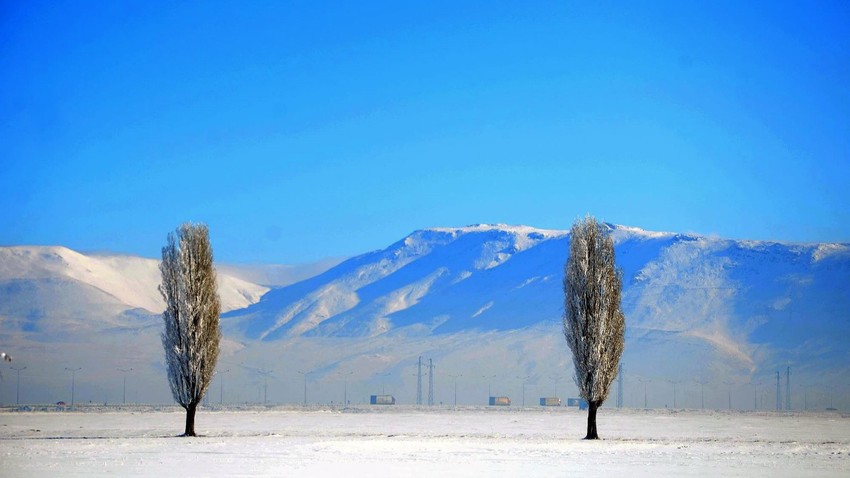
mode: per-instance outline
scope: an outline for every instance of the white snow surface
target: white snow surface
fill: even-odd
[[[0,437],[1,475],[34,477],[163,476],[300,476],[311,477],[334,476],[518,476],[537,477],[560,476],[731,476],[812,477],[847,476],[850,471],[850,416],[834,413],[749,413],[712,411],[600,409],[598,423],[602,441],[581,441],[587,413],[567,408],[540,409],[364,407],[341,410],[292,408],[198,411],[197,438],[175,437],[182,429],[184,414],[180,409],[73,412],[0,412]]]
[[[675,236],[675,233],[668,232],[648,231],[637,227],[618,225],[608,224],[611,237],[615,244],[618,244],[629,239],[639,238],[643,240],[660,239],[669,238]]]
[[[161,280],[158,260],[134,256],[120,255],[85,255],[64,247],[52,246],[0,247],[0,281],[50,279],[61,278],[78,282],[96,288],[132,308],[141,308],[154,313],[162,312],[165,306],[157,287]],[[262,286],[219,272],[217,278],[222,311],[240,309],[257,302],[269,288]]]
[[[542,229],[529,226],[521,225],[493,224],[477,224],[463,227],[436,227],[427,229],[427,231],[444,232],[458,234],[465,234],[475,232],[507,232],[519,236],[527,236],[531,234],[536,234],[546,238],[559,237],[566,235],[569,231],[559,230]]]
[[[845,244],[828,243],[826,244],[820,244],[812,256],[813,261],[817,262],[829,257],[837,256],[841,255],[845,256],[850,255],[850,248]]]

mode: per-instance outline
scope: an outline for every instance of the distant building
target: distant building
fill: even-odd
[[[490,396],[489,399],[489,406],[510,406],[511,402],[510,398],[505,396]]]
[[[395,405],[396,401],[393,395],[371,395],[370,400],[370,404],[375,405]]]

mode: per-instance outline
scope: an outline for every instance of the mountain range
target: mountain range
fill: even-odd
[[[461,401],[480,402],[485,390],[517,396],[520,389],[537,395],[572,392],[570,358],[561,331],[563,266],[568,251],[569,232],[520,226],[476,225],[419,230],[386,248],[344,260],[302,266],[218,265],[225,342],[222,348],[220,400],[225,401],[224,383],[230,384],[229,401],[264,400],[300,402],[302,389],[292,384],[303,380],[316,400],[332,401],[350,381],[354,397],[389,388],[402,400],[413,401],[419,355],[434,361],[439,393],[446,398],[449,378],[460,381],[458,395]],[[654,383],[649,397],[672,406],[668,388],[682,382],[681,400],[695,402],[698,382],[715,384],[708,401],[725,403],[721,383],[729,387],[729,400],[750,390],[749,405],[774,405],[771,386],[776,372],[792,366],[794,381],[824,401],[847,396],[850,355],[850,245],[741,241],[699,235],[647,231],[637,228],[605,224],[615,243],[617,262],[623,273],[623,307],[627,320],[627,341],[623,360],[627,405],[641,405],[645,383]],[[88,401],[115,401],[117,377],[130,372],[136,381],[135,401],[169,401],[158,334],[161,329],[158,260],[120,255],[86,255],[61,247],[0,247],[0,346],[29,368],[30,401],[48,401],[67,394],[67,370],[77,368]],[[8,378],[0,387],[0,401],[8,404],[13,397]]]

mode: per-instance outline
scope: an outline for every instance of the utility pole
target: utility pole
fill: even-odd
[[[522,407],[525,407],[525,398],[526,392],[525,394],[526,387],[526,383],[529,378],[531,378],[530,374],[529,376],[520,377],[516,377],[522,380]]]
[[[417,382],[416,401],[416,405],[422,405],[422,385],[421,381],[422,377],[422,359],[421,354],[418,359],[417,372]]]
[[[757,391],[758,387],[763,382],[753,382],[752,384],[754,388],[754,410],[758,410]]]
[[[806,410],[808,409],[807,398],[807,390],[813,385],[800,385],[801,389],[802,387],[804,391],[804,410]]]
[[[347,381],[348,377],[354,373],[353,371],[350,371],[346,372],[339,372],[339,375],[343,376],[344,382],[344,394],[343,407],[346,407],[348,405],[347,394]]]
[[[735,382],[731,381],[724,381],[723,383],[727,385],[729,387],[728,390],[728,409],[730,410],[732,409],[731,398],[731,389]]]
[[[422,405],[422,355],[419,356],[419,361],[416,366],[416,405]]]
[[[557,387],[558,381],[562,378],[564,378],[560,375],[553,375],[549,377],[549,378],[553,380],[553,386],[554,384],[553,391],[554,392],[553,396],[558,397]]]
[[[701,408],[703,409],[705,408],[704,403],[704,385],[710,382],[708,382],[704,380],[697,381],[697,383],[700,384],[701,390]]]
[[[674,397],[673,404],[673,408],[676,409],[677,407],[677,387],[676,387],[679,382],[680,381],[673,380],[669,380],[667,381],[673,385],[673,399]]]
[[[307,405],[307,375],[313,372],[306,371],[308,372],[302,371],[298,371],[296,372],[304,376],[304,391],[303,406],[306,407]]]
[[[217,373],[220,375],[220,405],[223,405],[223,391],[224,379],[223,374],[231,372],[230,371],[230,369],[226,369]]]
[[[497,377],[497,375],[486,375],[481,377],[488,380],[488,391],[487,402],[489,405],[489,400],[492,395],[491,386],[491,380]]]
[[[132,368],[127,369],[123,369],[119,368],[117,370],[121,372],[123,372],[123,394],[122,404],[126,404],[126,387],[127,373],[133,370]]]
[[[617,408],[622,408],[623,404],[623,366],[620,362],[618,369],[618,379],[617,402]]]
[[[428,401],[428,405],[433,407],[434,403],[434,369],[433,360],[429,357],[429,378]]]
[[[791,374],[790,369],[789,365],[786,370],[786,397],[785,410],[791,410],[791,395],[790,376]]]
[[[383,377],[381,378],[382,392],[381,390],[382,395],[385,394],[385,381],[387,376],[391,375],[391,372],[387,372],[381,373],[380,372],[375,374],[377,376]]]
[[[646,379],[640,378],[638,379],[644,386],[644,409],[647,409],[647,386],[646,384],[651,382],[651,379]]]
[[[81,368],[73,368],[65,367],[65,371],[70,371],[72,376],[72,384],[71,382],[72,387],[71,408],[74,408],[75,400],[75,372],[81,370]]]
[[[776,373],[776,409],[777,411],[781,410],[781,405],[780,384],[780,374],[778,370]]]
[[[454,405],[456,408],[457,404],[457,378],[462,377],[462,374],[458,374],[454,375],[452,374],[448,374],[449,377],[453,378],[454,382]]]
[[[16,371],[17,373],[16,396],[16,405],[20,405],[20,393],[19,395],[20,387],[20,373],[21,371],[26,369],[27,367],[26,366],[20,367],[10,366],[11,369]]]
[[[263,401],[264,405],[267,404],[267,382],[268,376],[274,371],[272,370],[257,369],[257,373],[263,376],[264,391],[263,394]],[[306,396],[306,374],[305,376],[305,398]],[[305,399],[305,407],[306,405],[306,397]]]

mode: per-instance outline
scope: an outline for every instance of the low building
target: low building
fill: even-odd
[[[375,405],[395,405],[396,401],[393,395],[371,395],[370,400],[370,404]]]
[[[554,407],[561,406],[561,399],[557,397],[540,397],[539,402],[540,406],[545,406]]]
[[[511,402],[510,398],[505,396],[490,396],[489,399],[489,406],[510,406]]]

